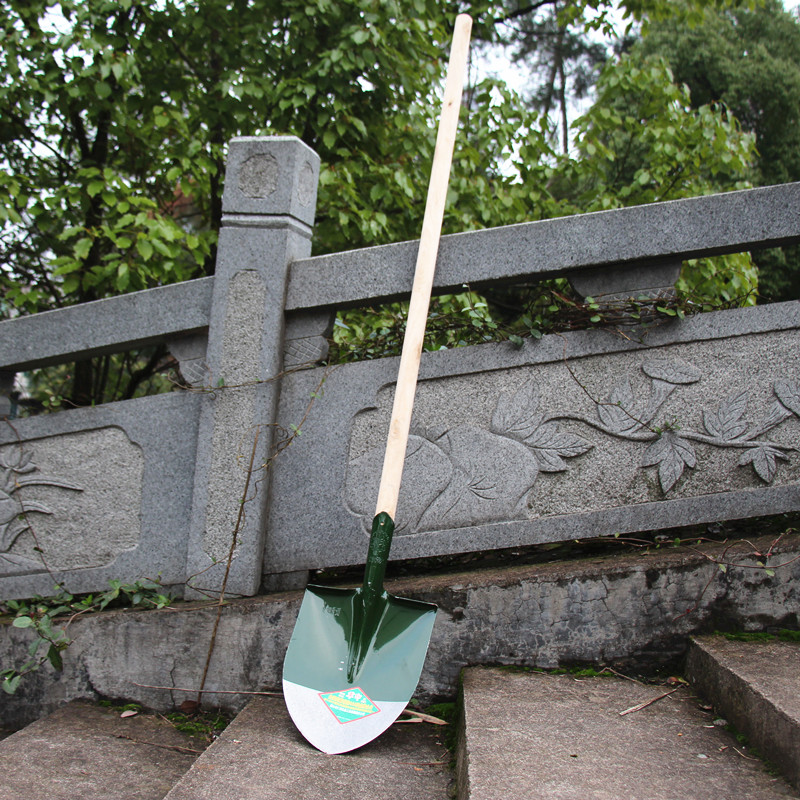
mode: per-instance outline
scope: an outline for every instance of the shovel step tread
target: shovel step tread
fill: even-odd
[[[341,755],[326,755],[309,745],[294,726],[280,697],[259,697],[252,701],[205,752],[164,800],[288,800],[303,798],[393,800],[403,797],[446,800],[450,781],[449,755],[443,743],[441,728],[427,724],[394,724],[376,740],[355,751]]]
[[[674,800],[678,798],[725,798],[729,800],[769,800],[800,797],[782,778],[769,774],[761,761],[750,756],[730,733],[714,724],[714,714],[703,709],[690,688],[678,685],[676,692],[625,716],[619,713],[639,706],[676,687],[647,685],[612,677],[577,678],[572,676],[516,672],[493,668],[472,668],[465,671],[463,683],[463,719],[460,734],[458,774],[459,800],[502,800],[519,796],[535,800]]]

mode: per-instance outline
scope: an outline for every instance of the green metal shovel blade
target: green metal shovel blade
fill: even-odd
[[[377,551],[388,550],[393,524],[387,514],[376,516],[364,584],[355,590],[312,586],[307,587],[284,663],[283,687],[286,706],[297,728],[311,744],[326,753],[343,753],[360,747],[378,736],[393,723],[406,706],[416,687],[426,655],[436,613],[436,605],[389,595],[383,590],[382,583],[386,560]]]

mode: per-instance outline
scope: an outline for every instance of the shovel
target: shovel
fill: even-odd
[[[299,731],[316,748],[330,754],[352,751],[377,737],[394,722],[406,706],[417,685],[428,647],[436,612],[434,604],[391,596],[384,590],[383,581],[391,543],[429,305],[466,68],[472,19],[463,13],[456,20],[408,316],[377,503],[362,586],[353,590],[308,585],[284,661],[283,688],[288,711]]]

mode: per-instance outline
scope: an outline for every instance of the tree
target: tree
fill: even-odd
[[[572,154],[558,153],[539,115],[524,117],[526,135],[506,164],[506,174],[512,177],[504,186],[509,221],[531,220],[681,198],[748,186],[755,137],[743,131],[731,114],[719,105],[691,109],[686,88],[675,85],[670,68],[660,59],[644,59],[631,55],[608,61],[597,84],[595,103],[573,126],[575,137]],[[510,335],[538,335],[558,324],[572,324],[564,313],[577,304],[565,279],[530,285],[486,288],[483,297],[470,293],[434,299],[426,346],[432,349],[496,338],[498,328]],[[700,307],[753,303],[757,274],[748,255],[737,254],[687,263],[678,286],[684,299]],[[370,358],[396,352],[404,315],[403,308],[397,304],[366,315],[358,311],[346,313],[343,320],[352,330],[337,329],[340,358]],[[456,179],[456,191],[467,193],[469,188]],[[578,320],[585,323],[592,315],[585,313]]]
[[[576,115],[577,103],[589,97],[604,65],[617,47],[621,26],[629,36],[633,28],[647,31],[652,23],[662,20],[677,20],[687,25],[697,25],[708,8],[724,9],[745,0],[596,0],[501,0],[492,11],[494,25],[480,33],[490,47],[502,46],[512,61],[531,69],[525,98],[529,104],[541,111],[552,135],[560,140],[562,153],[569,151],[570,117]],[[761,0],[746,0],[750,6]]]
[[[296,134],[323,158],[314,249],[319,253],[418,236],[435,133],[436,99],[457,4],[424,0],[196,0],[8,0],[0,8],[0,303],[7,313],[28,313],[212,273],[221,212],[225,143],[236,134]],[[580,206],[552,192],[550,182],[563,165],[547,140],[548,116],[527,107],[501,84],[488,82],[471,89],[453,174],[445,231],[552,216]],[[160,362],[158,350],[139,358],[91,360],[77,364],[64,391],[77,405],[133,395]],[[558,25],[606,28],[612,0],[576,0],[559,4]],[[496,20],[509,13],[508,1],[480,0],[471,6],[487,39]],[[663,12],[672,5],[666,0],[628,0],[623,5],[632,20]]]
[[[0,150],[5,167],[2,206],[11,224],[3,228],[4,296],[24,311],[84,300],[213,271],[213,246],[220,221],[225,142],[238,133],[295,133],[321,154],[325,163],[318,239],[323,249],[335,249],[376,235],[391,224],[379,213],[364,221],[364,194],[374,202],[376,183],[404,183],[415,175],[401,170],[427,146],[428,134],[417,121],[419,109],[429,106],[440,73],[447,7],[417,0],[411,19],[397,3],[257,0],[203,0],[197,4],[176,0],[11,0],[2,11],[3,28]],[[409,195],[408,186],[394,192],[395,205]],[[191,219],[179,218],[188,206]]]
[[[757,140],[752,179],[755,185],[766,185],[800,180],[800,20],[785,11],[779,0],[765,0],[755,8],[743,3],[723,12],[708,12],[700,24],[692,27],[673,20],[656,23],[635,47],[638,52],[658,55],[667,60],[678,82],[687,85],[693,107],[716,103],[724,104]],[[760,272],[759,286],[762,296],[773,299],[792,299],[800,297],[800,250],[796,247],[759,253],[755,256]]]
[[[406,235],[420,199],[414,184],[430,146],[429,109],[441,67],[449,7],[429,0],[408,3],[355,0],[346,4],[322,0],[199,0],[10,0],[0,8],[0,164],[0,303],[12,313],[27,313],[207,274],[213,270],[216,236],[220,223],[225,142],[235,134],[294,133],[316,149],[324,159],[316,249],[336,249]],[[74,403],[105,400],[102,362],[85,362],[76,369],[70,394]]]
[[[564,12],[571,5],[565,0],[555,0],[551,3],[540,3],[510,10],[498,20],[498,39],[509,50],[513,62],[526,64],[530,69],[528,103],[541,112],[545,120],[549,120],[552,111],[558,108],[558,119],[550,130],[555,137],[560,133],[561,151],[567,153],[569,149],[569,120],[570,106],[587,96],[597,79],[599,71],[609,54],[607,43],[591,39],[584,18],[572,19]]]

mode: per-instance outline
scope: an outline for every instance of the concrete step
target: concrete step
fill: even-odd
[[[121,718],[119,712],[76,700],[0,742],[0,800],[160,800],[188,769],[204,747],[189,736],[178,731],[167,721],[153,715],[143,715]]]
[[[463,708],[456,768],[459,800],[505,800],[519,796],[531,800],[719,800],[800,798],[800,793],[743,748],[687,686],[654,686],[614,677],[583,678],[501,668],[471,667],[463,673]],[[121,720],[119,713],[77,701],[0,742],[0,800],[286,800],[290,798],[447,800],[453,787],[443,728],[426,724],[396,724],[373,742],[353,753],[330,757],[309,746],[293,726],[281,697],[259,697],[251,702],[208,749],[156,716],[141,715]],[[788,774],[800,765],[799,645],[780,642],[733,642],[715,637],[694,640],[687,667],[694,688]]]
[[[281,697],[259,697],[251,702],[193,765],[188,772],[169,793],[164,800],[286,800],[290,798],[395,800],[402,797],[417,800],[446,800],[450,781],[449,754],[442,741],[442,727],[426,724],[395,724],[375,741],[349,754],[327,755],[311,747],[294,728]]]
[[[659,697],[674,687],[653,686],[614,677],[586,678],[478,667],[465,670],[463,678],[463,717],[459,734],[457,774],[459,800],[504,800],[523,797],[529,800],[700,800],[704,798],[742,800],[800,797],[783,779],[769,774],[761,761],[749,757],[727,731],[713,724],[713,715],[702,708],[690,688],[679,685],[674,693],[636,711],[621,713]]]
[[[693,638],[687,658],[687,675],[698,693],[712,703],[719,714],[749,738],[749,743],[771,762],[775,764],[795,787],[800,788],[800,643],[776,640],[762,641],[738,641],[719,636]]]

